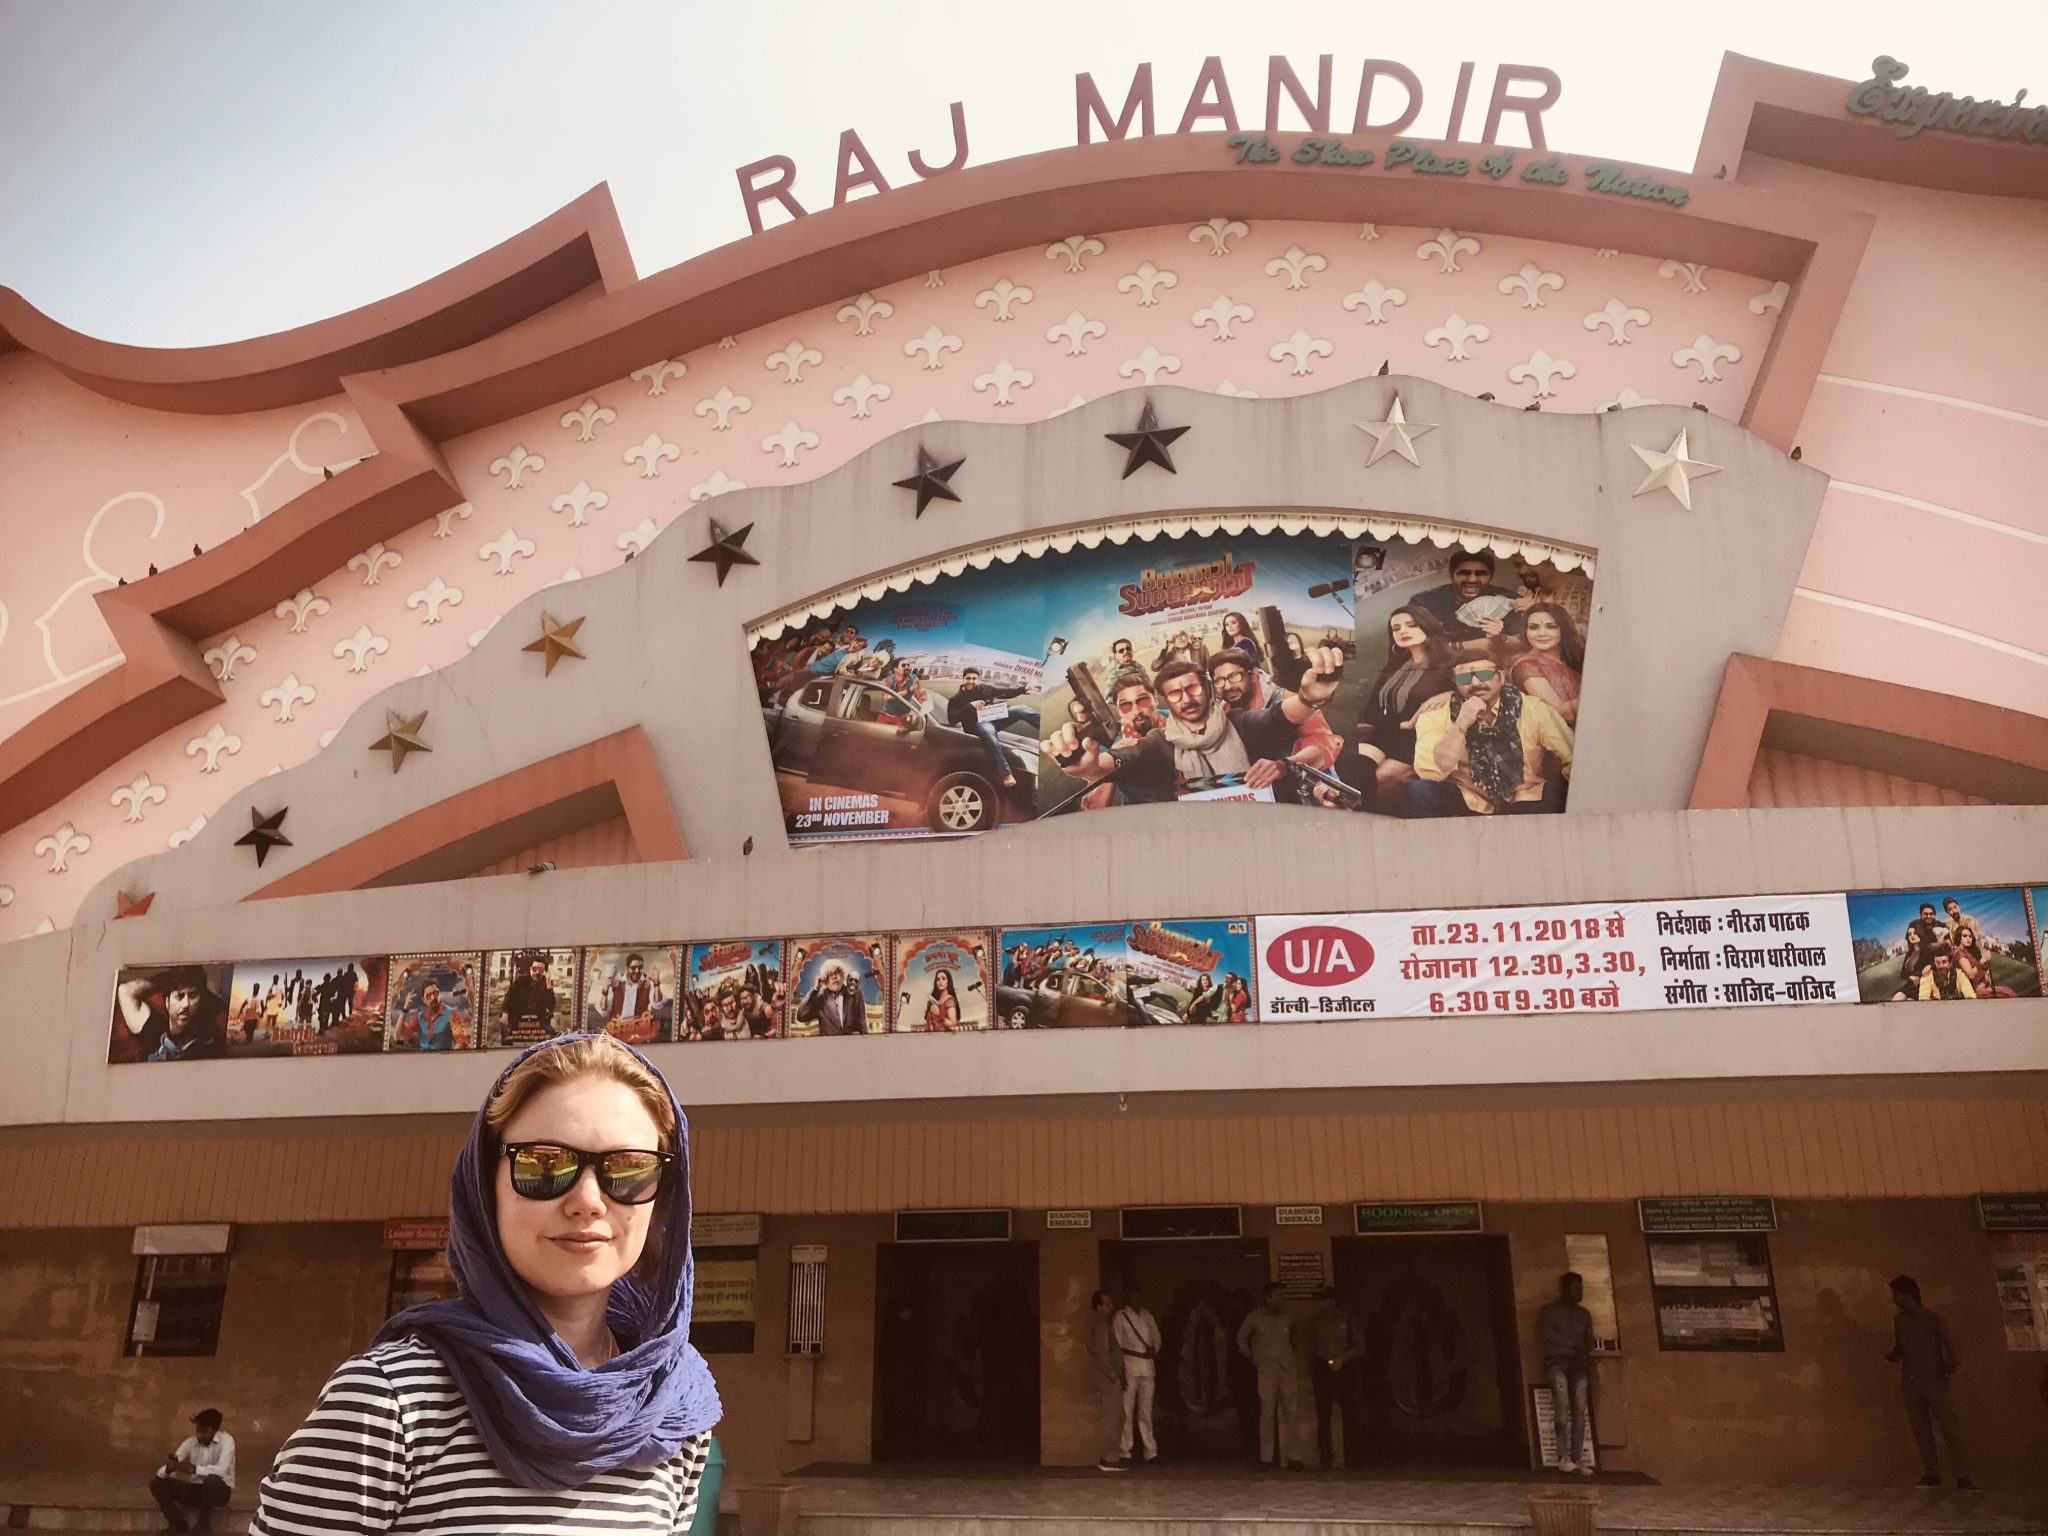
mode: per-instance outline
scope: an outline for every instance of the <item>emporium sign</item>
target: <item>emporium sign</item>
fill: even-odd
[[[1898,84],[1909,72],[1909,65],[1887,55],[1872,60],[1872,76],[1852,88],[1845,105],[1852,115],[1873,117],[1893,126],[1896,137],[1908,140],[1929,129],[1958,134],[2037,143],[2048,141],[2048,105],[2024,106],[2028,91],[2021,88],[2010,103],[1994,99],[1980,100],[1947,92],[1931,93],[1923,87]]]

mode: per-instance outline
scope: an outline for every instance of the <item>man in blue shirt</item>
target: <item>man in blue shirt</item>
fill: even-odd
[[[443,1001],[438,983],[429,979],[422,990],[421,1001],[415,1015],[416,1037],[421,1051],[452,1050],[455,1045],[453,1012]]]

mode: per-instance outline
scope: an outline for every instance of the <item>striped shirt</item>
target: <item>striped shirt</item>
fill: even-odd
[[[384,1344],[345,1362],[330,1379],[303,1425],[286,1441],[263,1485],[250,1536],[314,1536],[318,1533],[427,1532],[442,1536],[552,1536],[556,1533],[681,1533],[692,1525],[709,1435],[691,1436],[672,1459],[652,1469],[605,1472],[575,1490],[549,1491],[520,1487],[494,1464],[451,1374],[431,1346],[411,1337]]]

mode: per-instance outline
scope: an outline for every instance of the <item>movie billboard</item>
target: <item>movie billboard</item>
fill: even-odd
[[[782,1008],[786,996],[782,976],[782,939],[758,938],[691,944],[685,953],[686,990],[677,1038],[686,1041],[761,1039],[782,1034]]]
[[[992,1026],[994,1003],[993,930],[983,929],[955,929],[939,931],[894,934],[893,1031],[898,1032],[945,1032],[986,1030]]]
[[[1258,1019],[1250,918],[1216,918],[1065,924],[1003,929],[998,936],[1001,964],[997,994],[999,1028],[1137,1027],[1155,1025],[1245,1023]]]
[[[108,1062],[116,1064],[223,1058],[227,1053],[227,965],[168,963],[161,965],[123,967],[117,974],[110,1030]]]
[[[442,1051],[475,1049],[481,1044],[477,1013],[482,957],[478,952],[439,952],[392,956],[391,1001],[387,1012],[384,1047],[388,1051]]]
[[[609,1033],[631,1044],[643,1045],[673,1038],[678,950],[664,943],[588,947],[582,955],[584,1029],[591,1033]]]
[[[1362,541],[1331,532],[1131,537],[945,576],[908,592],[854,602],[753,648],[756,680],[791,844],[969,835],[996,827],[1138,803],[1229,800],[1421,817],[1561,811],[1568,789],[1593,584],[1583,572],[1410,540]]]
[[[788,940],[787,1034],[798,1037],[880,1034],[889,1029],[884,989],[889,981],[887,935],[877,933]]]
[[[2041,996],[2041,974],[2025,891],[2019,888],[1954,886],[1915,890],[1848,893],[1847,900],[1860,996],[1863,1002],[1964,1000]]]
[[[485,958],[485,1043],[491,1047],[526,1047],[574,1029],[578,988],[578,950],[573,946],[557,945],[488,952]]]
[[[281,961],[236,962],[228,971],[227,1052],[228,1057],[307,1055],[374,1052],[383,1048],[389,969],[388,956],[323,956]]]

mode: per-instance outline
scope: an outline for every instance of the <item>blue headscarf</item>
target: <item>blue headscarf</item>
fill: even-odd
[[[659,1245],[659,1272],[651,1288],[629,1275],[613,1283],[606,1320],[623,1347],[617,1358],[594,1370],[585,1368],[535,1307],[506,1257],[494,1222],[498,1145],[486,1126],[485,1109],[512,1071],[539,1052],[593,1036],[569,1034],[528,1048],[501,1074],[477,1116],[452,1175],[448,1257],[461,1297],[410,1308],[387,1321],[375,1342],[418,1335],[448,1366],[493,1461],[506,1476],[522,1486],[553,1491],[579,1486],[606,1470],[653,1468],[675,1455],[684,1439],[715,1426],[723,1412],[708,1364],[688,1340],[693,1281],[687,1123],[665,1079],[641,1053],[617,1040],[661,1080],[676,1114],[676,1156],[648,1238]]]

